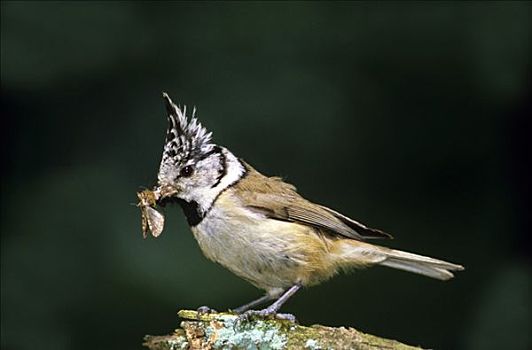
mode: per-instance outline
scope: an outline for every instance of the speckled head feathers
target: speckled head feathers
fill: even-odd
[[[172,102],[168,94],[163,92],[168,118],[168,127],[166,137],[164,150],[158,176],[159,182],[163,183],[171,181],[177,174],[180,167],[188,161],[196,158],[201,158],[202,155],[211,151],[214,146],[211,142],[211,133],[207,131],[195,117],[195,107],[189,120],[186,115],[186,105],[182,109]]]

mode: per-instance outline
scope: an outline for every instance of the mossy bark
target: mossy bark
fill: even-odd
[[[164,336],[146,336],[143,345],[152,350],[205,349],[271,349],[275,350],[288,349],[340,349],[373,350],[381,349],[394,350],[412,350],[420,348],[403,344],[394,340],[386,339],[363,333],[352,328],[337,328],[315,325],[308,327],[298,325],[288,321],[273,319],[253,318],[241,322],[236,315],[229,313],[221,313],[199,314],[195,311],[181,310],[178,314],[183,320],[180,327],[173,334]]]

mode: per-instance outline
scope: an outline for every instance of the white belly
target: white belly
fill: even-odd
[[[298,235],[305,227],[301,225],[266,218],[260,214],[233,205],[229,200],[219,200],[200,223],[191,229],[204,254],[210,259],[222,265],[241,277],[258,287],[270,291],[281,288],[285,289],[298,282],[297,267],[305,263],[305,257],[294,247],[298,245],[296,240]]]

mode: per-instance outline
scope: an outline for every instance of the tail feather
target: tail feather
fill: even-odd
[[[348,245],[342,244],[339,251],[341,259],[341,266],[357,265],[360,266],[377,264],[422,275],[441,280],[447,280],[454,277],[452,271],[460,271],[464,269],[463,266],[440,260],[420,255],[360,242],[353,244],[351,240]]]
[[[455,276],[448,270],[424,264],[412,262],[407,262],[394,259],[388,259],[381,263],[381,265],[401,270],[415,273],[419,274],[433,278],[443,280],[447,280]]]
[[[389,250],[385,250],[386,259],[380,263],[381,265],[398,269],[415,273],[442,280],[446,280],[451,278],[455,275],[450,271],[460,271],[464,269],[463,266],[451,263],[445,261],[424,256],[406,252],[391,249]]]

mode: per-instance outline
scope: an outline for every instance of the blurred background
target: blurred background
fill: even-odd
[[[281,175],[308,198],[393,234],[396,239],[382,244],[463,264],[467,269],[447,283],[381,267],[339,276],[317,287],[301,291],[283,310],[296,314],[302,324],[342,325],[416,345],[439,349],[531,349],[530,256],[530,173],[532,8],[530,3],[395,3],[346,3],[74,2],[1,2],[1,345],[2,349],[140,349],[144,334],[167,334],[179,325],[176,310],[207,305],[222,311],[258,297],[263,293],[202,256],[178,206],[166,209],[167,226],[160,239],[142,239],[135,191],[155,183],[167,123],[160,91],[166,91],[178,103],[197,106],[201,122],[214,133],[215,140],[268,175]]]

